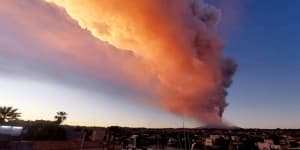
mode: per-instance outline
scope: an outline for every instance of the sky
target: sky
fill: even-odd
[[[93,33],[92,27],[87,24],[85,30],[77,21],[76,14],[40,0],[7,1],[0,6],[0,46],[0,105],[17,107],[22,114],[22,119],[28,120],[41,119],[53,120],[56,111],[64,111],[69,113],[66,124],[97,126],[106,126],[115,125],[137,127],[182,127],[184,119],[186,127],[197,127],[202,125],[187,111],[174,111],[168,107],[157,107],[159,96],[153,88],[158,84],[160,89],[166,90],[164,86],[148,68],[150,61],[153,68],[153,60],[163,64],[165,61],[135,51],[131,52],[119,49],[135,49],[131,44],[124,44],[111,40],[101,40],[102,36]],[[235,59],[238,64],[238,69],[233,78],[233,83],[228,92],[227,100],[229,104],[224,111],[223,119],[233,125],[248,128],[299,128],[300,124],[298,117],[300,113],[299,91],[300,87],[300,57],[299,28],[300,22],[298,18],[300,2],[296,1],[290,1],[284,2],[277,0],[271,2],[255,0],[247,0],[243,1],[233,0],[225,4],[216,0],[207,1],[221,9],[222,15],[217,33],[225,44],[224,55]],[[177,77],[161,71],[159,76],[166,77]],[[199,115],[202,120],[211,121],[204,115]],[[140,46],[138,50],[149,50]],[[148,39],[142,33],[141,39]],[[203,114],[214,115],[209,113],[200,111]],[[177,81],[175,85],[182,86]],[[171,61],[170,57],[163,57]],[[170,68],[177,72],[177,68]],[[179,112],[187,115],[178,115]],[[100,25],[101,29],[106,27]],[[147,61],[140,61],[146,58]],[[69,7],[61,5],[67,9]]]

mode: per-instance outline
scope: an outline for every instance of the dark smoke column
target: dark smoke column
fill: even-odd
[[[49,0],[64,8],[69,15],[78,22],[81,27],[90,31],[93,36],[102,41],[105,41],[122,51],[123,50],[129,51],[136,57],[147,67],[150,73],[144,76],[138,76],[139,70],[130,72],[135,81],[146,84],[145,87],[152,87],[148,92],[158,99],[150,99],[159,107],[175,114],[186,116],[207,124],[221,124],[221,118],[227,104],[225,98],[227,94],[226,90],[232,81],[231,80],[237,65],[232,59],[224,59],[222,52],[223,45],[219,37],[216,33],[216,27],[220,19],[221,11],[213,6],[207,4],[200,0],[101,0]],[[145,76],[150,76],[150,79],[155,79],[155,85],[152,84]]]

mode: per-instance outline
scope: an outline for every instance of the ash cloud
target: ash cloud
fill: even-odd
[[[54,82],[71,87],[80,88],[85,90],[123,96],[133,99],[138,97],[151,95],[146,90],[143,85],[138,78],[146,78],[150,82],[155,83],[151,76],[147,74],[146,66],[144,66],[138,58],[134,57],[132,53],[127,51],[122,51],[102,41],[100,41],[91,36],[89,32],[81,29],[76,22],[71,19],[64,11],[55,6],[40,0],[25,0],[23,1],[14,0],[10,1],[2,1],[0,7],[0,16],[1,20],[0,29],[0,72],[1,76],[12,78],[28,78],[41,81]],[[142,73],[131,74],[137,70],[142,70]],[[147,84],[150,89],[152,85]]]
[[[88,30],[93,35],[100,40],[105,41],[120,49],[125,49],[131,51],[134,55],[142,60],[145,65],[149,67],[152,74],[158,79],[159,83],[155,89],[156,94],[160,99],[160,104],[159,106],[174,113],[191,117],[208,124],[220,124],[222,115],[224,110],[227,105],[225,98],[227,94],[226,89],[231,83],[231,76],[233,75],[237,65],[230,59],[223,58],[222,53],[222,44],[215,32],[215,28],[218,24],[221,14],[218,9],[199,0],[174,0],[170,1],[164,0],[133,0],[129,1],[113,0],[79,0],[75,1],[69,0],[47,0],[64,8],[69,15],[78,22],[81,27]]]
[[[5,74],[12,74],[19,77],[24,76],[42,80],[49,79],[66,85],[83,88],[97,92],[107,92],[111,94],[120,94],[132,97],[140,98],[142,103],[151,104],[176,114],[190,117],[207,124],[221,124],[223,112],[227,105],[226,99],[227,89],[232,82],[232,78],[237,66],[235,62],[222,56],[222,44],[215,33],[215,29],[220,19],[221,12],[216,8],[198,0],[132,0],[128,1],[116,0],[46,0],[50,3],[39,0],[25,0],[21,1],[13,0],[0,3],[0,16],[2,20],[0,27],[1,34],[0,39],[0,73]]]

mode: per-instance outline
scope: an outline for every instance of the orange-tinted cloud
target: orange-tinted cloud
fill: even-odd
[[[0,16],[1,20],[0,29],[0,73],[13,73],[20,76],[36,76],[44,78],[50,78],[63,83],[102,92],[112,92],[109,94],[129,93],[134,98],[139,98],[143,103],[157,106],[180,115],[191,117],[203,122],[213,124],[220,123],[223,111],[227,104],[225,98],[227,94],[226,89],[231,83],[231,79],[236,67],[234,61],[223,58],[221,52],[222,44],[214,33],[214,29],[218,22],[221,13],[215,8],[199,1],[185,0],[132,0],[128,1],[114,0],[51,0],[54,4],[38,0],[26,0],[22,1],[5,1],[0,4]],[[58,8],[55,4],[63,7],[64,9]]]
[[[235,70],[236,66],[233,61],[223,59],[221,53],[222,44],[214,33],[214,29],[218,22],[221,13],[215,8],[196,0],[132,0],[128,1],[116,0],[47,0],[64,8],[69,15],[76,20],[83,29],[87,29],[93,35],[101,41],[105,41],[122,50],[129,50],[147,66],[151,74],[157,79],[159,83],[153,90],[160,99],[160,106],[175,113],[192,117],[204,122],[213,124],[221,122],[221,117],[226,104],[225,98],[227,94],[225,90],[231,83],[231,77]],[[137,81],[145,82],[148,79],[137,79]],[[140,71],[138,70],[129,70],[132,71]],[[132,72],[133,75],[137,72]]]
[[[12,73],[23,77],[35,74],[35,76],[41,76],[57,80],[62,83],[66,83],[76,84],[82,87],[91,87],[99,91],[106,88],[114,84],[111,90],[120,87],[120,90],[111,93],[117,94],[124,92],[135,92],[130,95],[135,95],[137,91],[141,92],[146,91],[149,93],[147,89],[152,89],[155,84],[155,79],[147,69],[145,65],[129,51],[122,51],[102,41],[97,40],[87,31],[81,29],[76,22],[69,17],[65,12],[54,5],[38,0],[27,0],[23,1],[6,1],[1,3],[0,10],[1,21],[0,28],[1,33],[0,42],[1,45],[0,50],[0,72],[5,73]]]

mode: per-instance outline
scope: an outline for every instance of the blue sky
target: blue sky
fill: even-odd
[[[225,111],[224,119],[235,125],[248,128],[299,128],[300,124],[299,116],[300,112],[300,50],[300,22],[299,15],[300,1],[293,0],[285,1],[276,0],[270,1],[248,0],[243,1],[233,0],[232,8],[224,8],[223,21],[220,28],[220,32],[226,45],[223,55],[235,58],[239,65],[238,71],[234,77],[234,82],[229,91],[228,101],[229,105]],[[182,127],[182,118],[163,110],[142,104],[122,95],[84,90],[72,87],[59,82],[52,82],[51,78],[46,80],[38,78],[34,75],[25,76],[23,71],[8,73],[4,70],[0,75],[0,105],[13,106],[19,108],[23,115],[23,119],[52,119],[56,111],[65,111],[70,114],[66,123],[73,124],[107,126],[112,125],[158,127]],[[5,28],[1,30],[0,44],[4,45],[10,42],[14,45],[14,33],[19,38],[15,41],[21,41],[20,45],[32,48],[43,47],[43,43],[29,44],[23,41],[27,36],[26,32],[19,34],[20,24],[15,23],[13,19],[1,25]],[[63,47],[73,48],[79,45],[84,47],[84,41],[90,41],[91,47],[109,47],[102,43],[95,42],[84,32],[76,28],[68,29],[74,35],[78,33],[82,35],[81,39],[71,39],[81,44],[67,45],[55,41],[48,47],[56,49]],[[195,121],[186,118],[186,125],[190,127],[200,126]],[[45,70],[33,61],[23,66],[33,68],[36,64],[38,69]],[[0,57],[0,68],[5,69],[12,64],[4,64],[5,60]],[[49,66],[47,73],[62,76],[64,74],[59,74]],[[210,1],[222,8],[223,5],[215,0]],[[93,86],[93,80],[84,81],[89,86]],[[116,62],[108,60],[108,66]],[[230,22],[225,21],[231,17],[235,18]],[[75,72],[68,72],[67,78]],[[51,47],[53,43],[61,47]],[[108,83],[115,89],[114,83]],[[126,93],[125,89],[117,89]],[[71,76],[76,80],[78,76]],[[67,81],[73,83],[72,78]],[[0,15],[5,15],[0,10]],[[15,74],[20,74],[16,79]],[[36,38],[34,34],[29,36]]]
[[[300,54],[299,50],[300,48],[300,18],[298,20],[300,1],[283,1],[275,0],[273,1],[246,1],[242,6],[241,16],[238,22],[238,26],[234,33],[230,37],[228,41],[228,46],[225,50],[225,54],[236,58],[239,64],[239,68],[234,80],[234,84],[230,91],[229,102],[231,103],[226,112],[225,115],[243,126],[268,128],[269,127],[289,127],[296,128],[300,126],[300,122],[296,119],[300,113],[299,88],[300,90],[300,62],[299,58]]]

